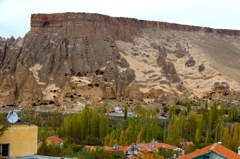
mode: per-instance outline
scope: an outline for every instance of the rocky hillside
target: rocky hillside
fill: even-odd
[[[240,100],[240,31],[233,30],[213,29],[209,28],[140,20],[127,18],[115,18],[97,14],[75,13],[64,13],[62,14],[33,14],[31,18],[31,29],[24,38],[11,39],[0,38],[0,106],[6,105],[29,106],[52,104],[60,106],[73,105],[82,106],[97,103],[103,99],[114,99],[128,101],[163,102],[171,103],[188,98],[193,101],[229,98]]]

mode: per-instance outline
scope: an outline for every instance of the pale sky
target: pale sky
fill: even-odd
[[[124,17],[135,18],[144,20],[161,21],[184,24],[203,26],[207,26],[215,28],[224,28],[240,30],[240,0],[117,0],[119,1],[113,0],[0,0],[0,36],[8,38],[12,36],[17,37],[23,37],[30,29],[30,18],[32,13],[49,13],[72,12],[82,12],[103,14],[115,17]]]

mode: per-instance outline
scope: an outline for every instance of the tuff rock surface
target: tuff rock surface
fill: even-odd
[[[61,14],[33,14],[31,18],[31,29],[23,38],[11,39],[0,38],[0,105],[35,106],[39,105],[54,104],[58,106],[92,104],[97,103],[103,99],[114,99],[127,101],[148,102],[166,102],[171,103],[187,98],[197,101],[203,99],[215,100],[224,97],[229,97],[239,100],[240,83],[240,31],[208,28],[167,23],[146,21],[127,18],[115,18],[103,15],[82,13],[65,13]]]

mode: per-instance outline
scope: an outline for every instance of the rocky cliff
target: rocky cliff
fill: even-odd
[[[229,98],[240,99],[240,70],[240,31],[191,26],[160,22],[156,22],[125,18],[115,18],[103,15],[82,13],[64,13],[60,14],[33,14],[31,18],[31,29],[24,38],[11,39],[0,38],[0,105],[34,106],[39,105],[53,104],[58,106],[94,104],[104,99],[114,99],[127,101],[164,102],[172,103],[187,98],[197,101],[203,99],[216,100],[214,99]]]

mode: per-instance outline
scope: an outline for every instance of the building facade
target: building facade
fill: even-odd
[[[30,124],[26,123],[17,123],[13,124],[7,129],[1,137],[0,135],[0,156],[15,157],[28,156],[33,155],[37,153],[37,143],[38,131],[38,127],[35,125]]]

